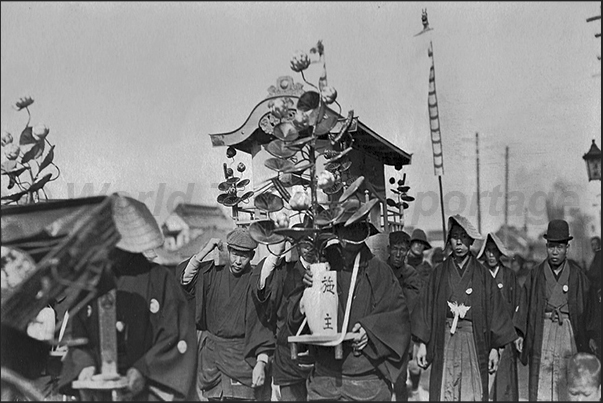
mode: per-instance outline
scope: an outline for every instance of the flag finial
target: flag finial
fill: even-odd
[[[414,36],[418,36],[422,34],[431,30],[433,29],[429,27],[427,9],[422,9],[422,14],[421,18],[423,26],[423,30]]]

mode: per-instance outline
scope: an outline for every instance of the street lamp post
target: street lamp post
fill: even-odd
[[[589,181],[597,180],[601,181],[601,151],[597,145],[596,146],[595,141],[593,138],[591,146],[588,152],[581,157],[585,160],[587,166],[587,170]]]

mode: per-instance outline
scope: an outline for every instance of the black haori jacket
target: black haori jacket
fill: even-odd
[[[512,320],[496,282],[488,271],[474,256],[470,254],[465,271],[472,267],[472,277],[470,281],[472,291],[469,297],[469,303],[471,307],[473,332],[483,390],[482,400],[488,401],[488,369],[489,353],[492,348],[499,348],[515,340],[517,336]],[[411,318],[411,330],[414,337],[427,345],[427,360],[432,366],[430,385],[430,400],[438,400],[440,395],[444,363],[444,349],[445,331],[447,312],[449,308],[447,303],[451,294],[448,278],[448,271],[456,269],[452,256],[434,268],[426,285],[422,290]]]
[[[546,306],[546,280],[544,271],[548,265],[545,261],[532,269],[524,285],[518,311],[514,318],[515,325],[524,338],[523,350],[520,356],[521,361],[525,366],[530,360],[530,384],[537,385],[543,338],[543,318]],[[564,270],[569,270],[568,289],[568,301],[570,322],[573,328],[575,340],[578,351],[590,352],[588,346],[588,338],[586,330],[586,312],[589,290],[589,281],[586,275],[578,266],[568,260]],[[530,388],[530,400],[536,400],[537,388]]]

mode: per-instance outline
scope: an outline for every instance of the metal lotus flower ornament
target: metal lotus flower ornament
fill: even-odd
[[[351,175],[349,169],[352,163],[349,157],[354,139],[349,130],[355,114],[350,110],[346,117],[341,119],[341,106],[336,102],[337,92],[327,81],[324,46],[320,40],[308,53],[297,51],[290,61],[291,70],[301,74],[302,78],[311,88],[297,97],[287,96],[273,100],[269,105],[271,113],[270,119],[276,124],[270,134],[274,138],[264,147],[271,157],[265,160],[264,166],[275,173],[255,189],[254,206],[265,217],[250,223],[250,234],[259,244],[270,245],[288,240],[293,248],[298,242],[313,242],[317,262],[324,258],[324,253],[337,237],[333,234],[335,225],[350,225],[365,218],[370,209],[362,209],[363,204],[357,194],[365,178]],[[303,73],[314,65],[320,68],[318,86],[307,81]],[[316,164],[320,156],[326,162],[323,170]],[[339,108],[336,114],[326,108],[333,104]],[[298,222],[297,226],[289,228],[291,222]],[[282,216],[287,216],[290,220],[283,220]]]
[[[0,155],[1,160],[0,169],[1,176],[6,176],[8,181],[3,180],[1,203],[6,204],[16,203],[21,204],[34,203],[39,201],[41,197],[48,198],[44,188],[46,184],[55,180],[60,176],[60,170],[54,162],[54,146],[47,140],[51,130],[44,124],[39,124],[35,126],[30,126],[31,116],[29,108],[35,101],[30,97],[22,97],[13,106],[17,111],[26,110],[28,114],[28,120],[17,144],[12,134],[6,131],[2,133],[1,140],[2,151]]]

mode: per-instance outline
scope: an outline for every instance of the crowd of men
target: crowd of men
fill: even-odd
[[[282,258],[286,242],[273,246],[273,252],[252,266],[258,244],[246,228],[237,227],[223,240],[212,238],[200,251],[177,266],[175,273],[153,262],[152,251],[163,243],[162,234],[145,205],[131,198],[117,197],[113,213],[122,238],[111,255],[117,302],[117,334],[119,374],[127,380],[119,397],[130,400],[395,400],[406,401],[418,391],[422,372],[430,367],[429,400],[519,401],[517,364],[529,365],[529,400],[600,400],[601,284],[600,244],[588,272],[566,259],[572,238],[567,221],[551,220],[544,236],[548,257],[532,269],[522,285],[515,271],[503,264],[511,256],[502,241],[492,232],[483,237],[465,216],[449,216],[446,252],[433,254],[432,266],[423,255],[432,247],[423,230],[389,232],[387,262],[376,257],[366,241],[378,232],[365,215],[350,225],[345,217],[336,223],[328,235],[309,232],[295,243],[295,260]],[[327,262],[337,273],[338,331],[346,334],[340,358],[335,355],[333,347],[308,343],[299,346],[293,356],[287,338],[300,332],[308,308],[304,302],[304,291],[313,284],[312,264]],[[87,345],[71,347],[64,358],[58,391],[86,400],[107,399],[107,394],[73,385],[98,378],[102,374],[97,304],[90,302],[70,321],[71,336],[89,339]],[[227,262],[218,262],[210,257],[215,248],[228,252]],[[145,223],[145,232],[129,227],[133,216]],[[471,251],[475,241],[483,242],[478,254]],[[320,249],[316,237],[323,237]]]

